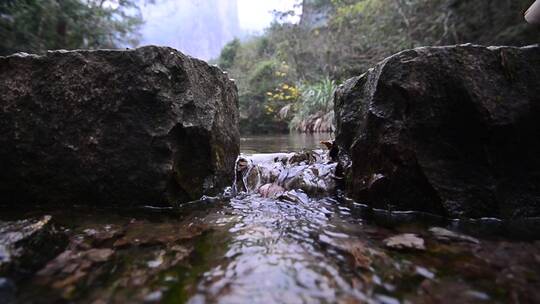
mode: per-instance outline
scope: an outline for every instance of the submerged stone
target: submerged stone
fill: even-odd
[[[26,282],[38,289],[47,290],[47,302],[83,301],[100,300],[97,302],[143,302],[156,284],[161,284],[162,274],[178,267],[189,267],[188,258],[194,250],[194,243],[203,233],[204,227],[195,220],[185,221],[178,220],[159,222],[132,219],[124,224],[120,222],[111,224],[83,223],[81,227],[69,231],[70,237],[64,251],[48,261],[40,270],[34,272],[30,280]],[[24,303],[33,299],[33,293],[23,290],[16,299]]]
[[[5,222],[0,222],[0,276],[7,276],[14,279],[17,279],[24,276],[28,273],[36,270],[63,249],[67,242],[66,236],[53,225],[51,216],[47,215],[40,218]]]
[[[433,227],[428,230],[439,240],[444,241],[466,242],[475,244],[479,244],[479,240],[470,236],[451,231],[443,228],[437,227]]]
[[[424,240],[416,235],[411,233],[405,233],[407,234],[402,234],[387,238],[383,242],[386,247],[393,249],[405,250],[409,249],[418,250],[426,250]]]
[[[29,204],[46,202],[71,204],[165,204],[172,201],[189,201],[198,199],[204,194],[216,194],[232,182],[234,163],[239,151],[238,110],[237,90],[235,84],[219,69],[167,47],[149,46],[131,50],[53,51],[44,55],[23,56],[19,54],[0,58],[0,174],[0,204]]]

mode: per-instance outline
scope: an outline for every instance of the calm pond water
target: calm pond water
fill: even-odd
[[[57,231],[63,231],[67,238],[64,245],[40,270],[17,281],[17,296],[21,303],[75,302],[80,303],[377,303],[385,304],[428,303],[536,303],[540,298],[540,242],[508,240],[503,235],[513,223],[506,223],[493,219],[471,220],[450,220],[423,213],[377,210],[344,197],[335,189],[334,164],[328,158],[318,143],[332,137],[328,134],[291,134],[245,137],[242,141],[242,156],[237,160],[235,182],[221,197],[205,197],[200,200],[168,208],[110,209],[74,208],[67,210],[33,210],[20,213],[0,214],[0,220],[37,218],[46,214],[51,215]],[[531,222],[528,230],[539,223]],[[302,153],[285,152],[308,150]]]
[[[242,136],[240,144],[241,152],[246,154],[261,153],[293,152],[298,151],[320,149],[322,148],[321,141],[326,141],[334,138],[334,135],[330,133],[315,133],[311,134],[301,133],[290,133],[288,134],[277,134],[255,135],[248,135]]]

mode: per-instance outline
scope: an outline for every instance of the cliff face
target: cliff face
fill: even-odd
[[[147,5],[143,11],[146,24],[142,31],[142,44],[159,44],[173,47],[192,56],[207,60],[218,56],[223,46],[241,33],[239,23],[237,4],[236,0],[225,1],[217,0],[207,0],[203,1],[193,0],[165,0],[152,5]]]
[[[327,24],[329,16],[332,10],[332,6],[329,1],[311,0],[303,0],[302,5],[302,13],[300,21],[300,27],[311,29],[325,26]]]

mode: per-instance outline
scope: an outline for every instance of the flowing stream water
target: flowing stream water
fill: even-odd
[[[291,135],[286,136],[249,137],[242,140],[243,153],[237,161],[235,184],[220,198],[206,198],[172,208],[144,208],[132,210],[90,209],[81,207],[68,211],[35,210],[2,215],[5,221],[51,214],[57,226],[67,230],[67,246],[43,268],[21,280],[17,292],[20,302],[68,302],[99,303],[115,302],[216,303],[533,303],[540,299],[540,242],[536,241],[538,235],[523,233],[538,225],[538,221],[504,222],[494,219],[464,220],[450,220],[424,213],[377,210],[348,199],[335,189],[334,164],[318,142],[331,138],[326,135]]]

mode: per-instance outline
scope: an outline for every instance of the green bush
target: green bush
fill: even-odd
[[[138,44],[138,30],[142,22],[142,16],[135,0],[126,0],[118,1],[116,5],[107,5],[107,2],[98,0],[1,0],[0,6],[0,55],[5,55],[17,52],[24,52],[39,53],[49,49],[104,48],[113,48],[128,45],[134,46]]]
[[[318,112],[327,113],[332,111],[331,93],[335,83],[331,79],[339,82],[361,74],[388,56],[405,49],[430,45],[442,45],[464,43],[524,45],[538,42],[538,30],[524,22],[522,13],[530,4],[531,0],[496,1],[487,0],[306,0],[301,3],[316,8],[305,11],[327,14],[327,23],[310,27],[286,23],[275,22],[260,36],[248,39],[235,46],[234,57],[231,50],[225,49],[221,59],[226,63],[222,64],[236,80],[239,90],[242,127],[257,132],[281,129],[285,120],[291,121],[291,126],[297,126]],[[284,89],[284,85],[294,88],[297,92]],[[287,106],[286,111],[278,110]]]
[[[319,113],[321,116],[333,111],[333,99],[334,93],[337,87],[337,83],[329,78],[327,77],[319,82],[302,84],[298,86],[300,93],[300,100],[295,104],[294,111],[295,113],[289,125],[290,129],[297,130],[302,123],[312,115]]]
[[[225,69],[229,69],[234,65],[237,54],[240,47],[240,41],[237,39],[235,39],[225,45],[221,52],[220,56],[218,60],[218,64],[221,68]]]

